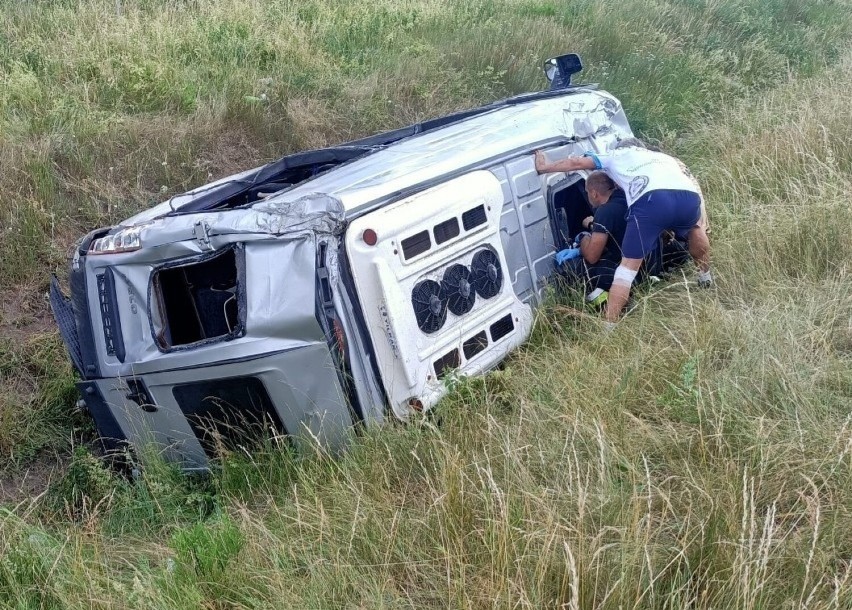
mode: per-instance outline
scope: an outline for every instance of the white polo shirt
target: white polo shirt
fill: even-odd
[[[628,206],[632,205],[639,197],[650,191],[664,189],[692,191],[700,195],[700,189],[694,179],[684,172],[678,160],[666,154],[635,147],[626,147],[603,154],[588,152],[584,154],[594,160],[596,169],[604,170],[610,177],[626,193]]]

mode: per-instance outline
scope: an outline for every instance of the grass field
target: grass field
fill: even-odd
[[[852,126],[848,93],[852,88],[852,4],[847,0],[542,1],[330,0],[0,1],[0,495],[0,608],[542,608],[852,608],[852,270],[846,254],[852,244]],[[581,80],[597,81],[623,101],[635,130],[667,147],[688,163],[702,181],[712,222],[716,289],[696,293],[687,277],[640,295],[638,308],[608,336],[594,319],[570,318],[556,302],[540,314],[533,339],[501,372],[461,382],[432,419],[367,432],[345,457],[295,456],[270,447],[249,459],[231,456],[210,479],[188,479],[155,464],[132,482],[107,469],[86,447],[91,427],[74,409],[73,375],[46,309],[45,293],[51,272],[65,273],[67,250],[79,234],[193,186],[296,150],[331,144],[542,86],[540,59],[563,51],[579,51],[588,65]]]

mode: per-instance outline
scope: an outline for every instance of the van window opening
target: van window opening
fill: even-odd
[[[153,278],[153,294],[158,311],[154,312],[156,341],[162,350],[213,339],[233,336],[243,329],[239,318],[236,252],[232,247],[215,256],[198,262],[161,269],[155,272]]]
[[[570,185],[556,188],[551,192],[548,205],[553,221],[554,236],[559,250],[568,246],[571,238],[583,230],[582,220],[593,214],[593,209],[589,203],[585,191],[585,179],[580,179]]]

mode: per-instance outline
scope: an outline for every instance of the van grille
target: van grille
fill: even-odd
[[[463,345],[463,352],[466,359],[469,360],[484,350],[485,350],[488,345],[488,340],[484,330],[465,341]]]
[[[444,378],[450,371],[459,367],[461,363],[460,358],[460,354],[458,349],[454,349],[434,362],[434,367],[437,378],[440,379]]]
[[[493,343],[497,341],[509,334],[514,330],[514,324],[512,314],[508,314],[490,326],[490,332]]]
[[[431,246],[431,240],[428,231],[422,231],[401,241],[404,258],[407,260],[429,250]]]
[[[120,362],[124,362],[126,354],[118,314],[113,272],[109,268],[106,272],[97,276],[97,284],[99,304],[106,351],[108,355],[115,356]]]

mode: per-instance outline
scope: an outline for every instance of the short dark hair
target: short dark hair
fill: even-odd
[[[606,173],[602,171],[594,171],[587,177],[585,185],[586,190],[592,189],[601,194],[610,192],[617,188],[616,185]]]

